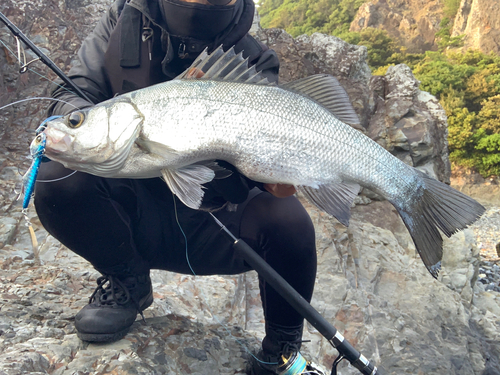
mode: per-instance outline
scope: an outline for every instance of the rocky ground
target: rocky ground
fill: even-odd
[[[477,245],[480,251],[481,258],[477,282],[487,290],[492,290],[500,292],[500,178],[496,177],[486,179],[477,174],[455,168],[452,174],[452,186],[473,197],[485,206],[487,210],[481,218],[472,227],[477,240]]]
[[[500,293],[500,207],[491,205],[483,216],[473,227],[474,232],[476,236],[478,246],[481,251],[481,261],[479,269],[478,282],[484,285],[486,290],[492,290]]]

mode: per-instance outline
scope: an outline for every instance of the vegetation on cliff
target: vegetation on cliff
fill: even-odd
[[[367,0],[263,0],[259,0],[259,14],[261,17],[261,26],[267,28],[278,28],[285,29],[288,33],[294,37],[303,34],[310,34],[317,32],[333,35],[337,35],[348,32],[350,23],[353,19],[358,9]]]
[[[261,25],[266,28],[273,27],[284,29],[293,36],[318,32],[337,36],[350,43],[367,46],[369,62],[374,74],[384,74],[390,65],[405,64],[411,68],[414,74],[421,82],[420,88],[433,94],[439,99],[445,110],[448,117],[449,132],[448,137],[451,162],[458,165],[477,169],[483,176],[500,175],[500,56],[473,51],[458,54],[448,47],[460,46],[462,36],[451,37],[450,33],[452,20],[457,12],[459,0],[445,0],[443,4],[443,18],[436,36],[441,51],[421,54],[409,54],[382,30],[371,28],[364,29],[360,32],[349,32],[349,27],[358,9],[367,0],[260,0],[259,12],[261,19]]]

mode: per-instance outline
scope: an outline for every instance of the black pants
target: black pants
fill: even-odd
[[[192,210],[176,199],[161,179],[107,179],[79,172],[70,177],[54,182],[36,182],[35,203],[38,216],[47,231],[67,247],[87,260],[99,271],[106,274],[140,273],[152,269],[162,269],[181,273],[202,275],[217,274],[235,274],[245,272],[251,269],[242,259],[237,257],[232,247],[232,241],[225,235],[207,212]],[[236,237],[241,238],[251,246],[307,300],[311,300],[316,274],[316,254],[314,228],[306,211],[295,197],[277,198],[268,193],[251,190],[250,197],[233,212],[224,209],[214,213]],[[303,318],[261,279],[260,284],[262,300],[266,321],[284,326],[296,326],[302,323]],[[41,164],[38,181],[54,180],[68,175],[72,172],[53,162]]]

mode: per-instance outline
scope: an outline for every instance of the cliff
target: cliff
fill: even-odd
[[[359,31],[368,27],[386,30],[389,36],[395,39],[400,44],[406,47],[410,53],[422,52],[426,50],[437,50],[437,46],[435,42],[435,34],[439,29],[439,25],[443,15],[441,4],[439,0],[433,0],[429,1],[421,0],[374,0],[363,4],[359,9],[350,27],[350,31]]]
[[[500,2],[496,0],[462,0],[457,14],[455,18],[454,25],[452,32],[452,36],[465,35],[464,44],[463,49],[476,49],[487,53],[492,52],[500,55]]]
[[[362,5],[358,11],[350,27],[350,31],[359,31],[368,27],[384,29],[393,38],[408,49],[408,52],[420,53],[429,50],[437,50],[435,35],[443,18],[443,1],[439,0],[426,1],[422,0],[372,0]],[[498,15],[500,14],[500,3],[496,0],[462,0],[453,22],[452,36],[465,35],[463,48],[478,50],[486,53],[493,52],[500,55],[500,23]]]

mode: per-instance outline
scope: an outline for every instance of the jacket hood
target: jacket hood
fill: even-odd
[[[191,38],[190,42],[193,44],[193,48],[189,49],[198,54],[207,46],[211,52],[221,44],[228,48],[235,44],[247,34],[251,27],[253,22],[255,11],[255,5],[253,0],[243,0],[242,11],[238,13],[228,27],[215,37],[214,41],[208,45],[202,41],[195,40]],[[162,15],[158,0],[130,0],[126,3],[135,8],[141,12],[155,24],[161,28],[164,35],[161,39],[170,39],[168,31],[168,27]]]

